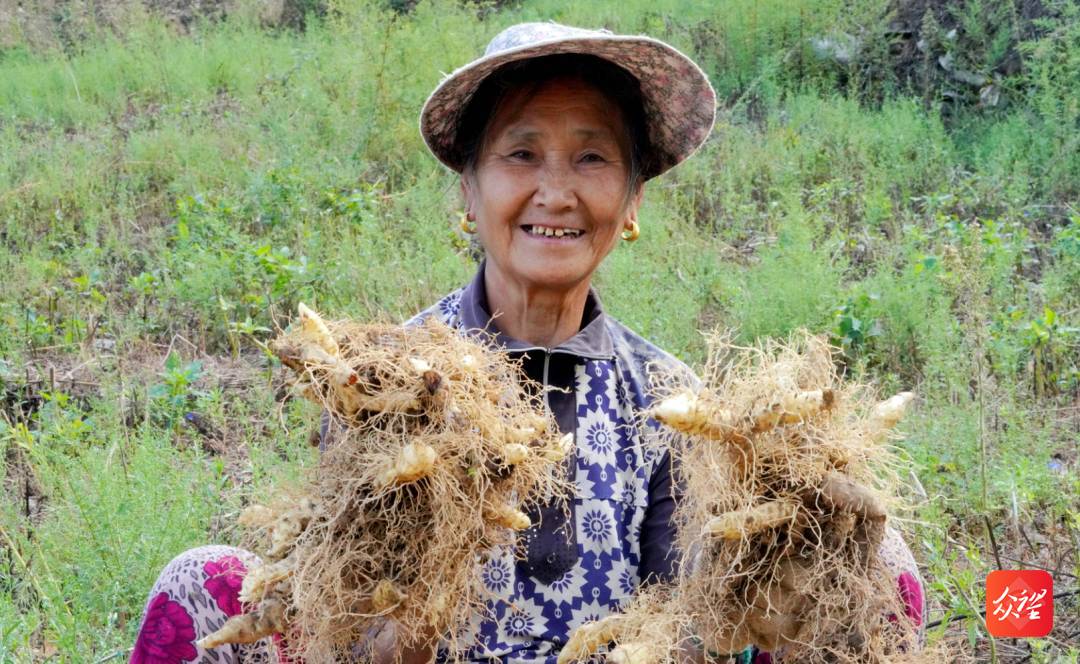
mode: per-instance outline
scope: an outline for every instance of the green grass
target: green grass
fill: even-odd
[[[253,342],[283,324],[301,299],[335,316],[405,318],[469,278],[476,266],[455,225],[460,204],[455,180],[426,153],[416,128],[419,108],[442,74],[474,57],[493,34],[517,21],[551,19],[654,35],[687,50],[707,69],[722,98],[716,130],[697,156],[647,186],[640,241],[616,248],[596,277],[606,307],[635,330],[691,363],[703,360],[702,330],[734,328],[743,342],[805,328],[833,336],[849,374],[887,390],[914,389],[921,397],[902,446],[926,499],[913,487],[910,539],[931,584],[933,620],[969,613],[981,603],[982,579],[996,564],[988,522],[1000,554],[1059,568],[1062,590],[1076,588],[1079,479],[1076,456],[1080,387],[1080,150],[1076,149],[1080,31],[1074,2],[1065,2],[1061,22],[1022,48],[1026,74],[1008,84],[1009,106],[946,111],[861,65],[846,72],[812,57],[807,37],[850,27],[884,35],[883,3],[638,1],[601,5],[545,0],[495,7],[424,1],[406,15],[363,0],[340,0],[303,32],[267,29],[241,17],[180,33],[151,16],[136,14],[120,26],[70,23],[93,40],[0,42],[0,148],[0,381],[6,402],[47,395],[45,405],[27,418],[6,404],[0,430],[5,497],[0,506],[0,661],[88,661],[129,648],[147,592],[160,567],[188,546],[237,540],[228,523],[243,502],[296,475],[313,460],[305,441],[313,413],[292,404],[278,417],[270,368]],[[228,453],[209,452],[179,418],[198,411],[226,433]],[[936,629],[984,658],[988,644],[978,619]],[[1079,645],[1056,637],[1032,643],[1034,662],[1076,661]],[[1025,647],[997,643],[1001,662],[1028,656]],[[44,501],[27,515],[26,483]],[[1001,59],[992,43],[968,59]]]

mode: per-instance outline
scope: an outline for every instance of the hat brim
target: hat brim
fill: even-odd
[[[455,149],[457,134],[464,110],[484,79],[500,67],[514,61],[555,54],[585,54],[600,57],[622,67],[639,80],[652,152],[651,167],[643,174],[646,179],[659,175],[687,158],[704,142],[712,128],[715,116],[716,97],[708,78],[692,60],[668,44],[648,37],[597,34],[593,36],[551,39],[504,50],[480,58],[460,68],[444,79],[428,98],[421,112],[420,130],[428,147],[439,160],[454,171],[461,172],[464,167],[463,158]]]

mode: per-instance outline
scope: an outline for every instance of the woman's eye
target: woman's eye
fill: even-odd
[[[531,152],[527,150],[518,150],[511,152],[509,156],[512,158],[525,160],[529,159],[533,156]]]
[[[602,155],[595,153],[587,153],[582,157],[582,161],[587,162],[593,163],[597,163],[605,161],[604,157]]]

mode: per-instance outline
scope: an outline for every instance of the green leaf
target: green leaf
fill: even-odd
[[[190,377],[191,381],[189,382],[193,382],[201,376],[202,370],[202,361],[194,360],[184,367],[184,374],[186,377]]]
[[[1044,307],[1044,316],[1043,321],[1048,328],[1054,327],[1056,320],[1056,312],[1052,309],[1048,307]]]

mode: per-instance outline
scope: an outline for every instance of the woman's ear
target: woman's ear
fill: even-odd
[[[474,203],[476,191],[475,190],[475,183],[469,169],[465,169],[461,174],[459,179],[459,183],[466,214],[475,214]]]
[[[628,225],[632,222],[637,222],[639,208],[643,201],[645,185],[644,181],[639,181],[636,186],[627,203],[625,215],[625,224]]]

